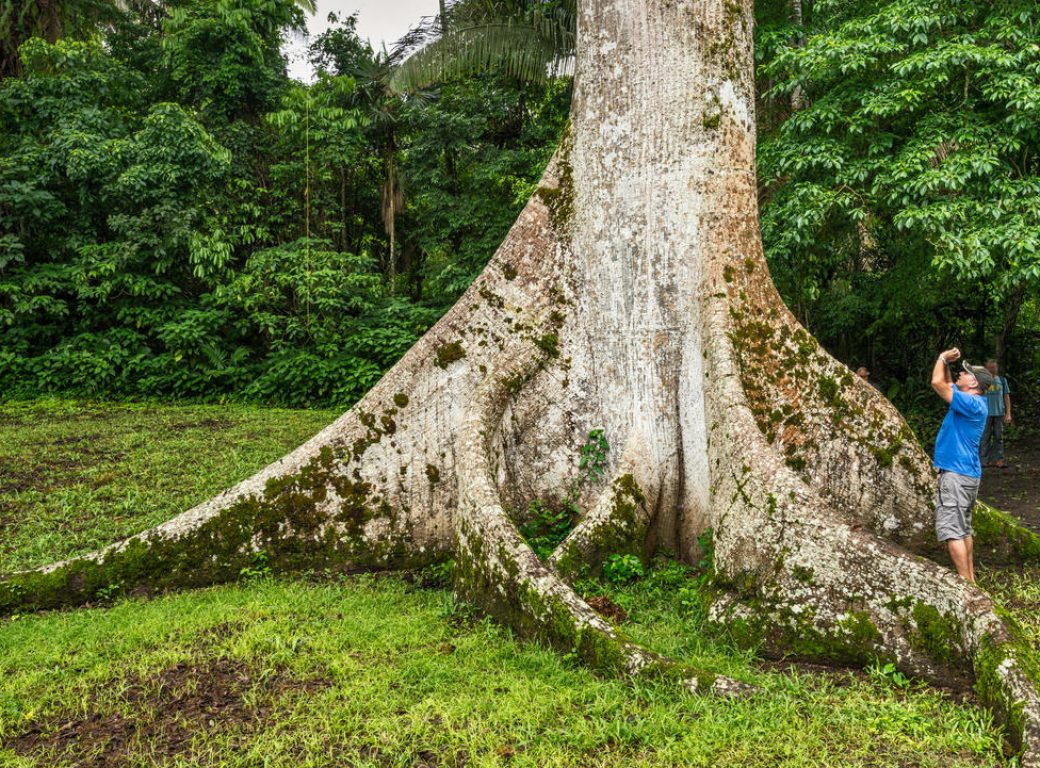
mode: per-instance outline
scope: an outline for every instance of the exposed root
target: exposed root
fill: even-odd
[[[909,552],[851,521],[803,483],[771,448],[741,425],[747,414],[731,408],[717,430],[725,435],[741,432],[746,439],[724,443],[741,457],[741,465],[728,458],[716,458],[716,502],[715,551],[719,585],[729,588],[740,600],[724,596],[715,606],[711,617],[739,640],[763,644],[768,651],[863,665],[877,659],[894,662],[903,671],[945,684],[975,684],[979,697],[1006,726],[1009,741],[1022,751],[1024,764],[1036,764],[1040,757],[1040,673],[1030,648],[1001,617],[987,596],[946,567]]]
[[[838,523],[825,526],[805,525],[786,517],[782,504],[773,519],[759,527],[758,554],[772,546],[772,568],[721,574],[718,582],[733,589],[741,599],[726,594],[713,606],[712,618],[738,639],[751,643],[763,643],[768,653],[831,659],[846,663],[865,664],[875,660],[891,661],[904,671],[946,685],[962,686],[974,682],[978,695],[1005,726],[1010,743],[1022,751],[1024,764],[1037,764],[1040,754],[1040,697],[1036,691],[1040,676],[1033,652],[1013,625],[1001,617],[986,595],[948,569],[926,559],[913,556],[866,531]],[[723,532],[719,545],[724,552],[732,546]],[[746,541],[735,545],[746,553]]]
[[[459,508],[456,515],[456,589],[461,596],[525,636],[536,637],[556,647],[575,653],[583,662],[602,673],[621,676],[644,675],[676,679],[686,690],[732,695],[752,690],[748,685],[675,662],[632,642],[592,609],[558,574],[539,559],[520,535],[502,507],[496,485],[496,431],[511,391],[503,382],[525,378],[541,363],[536,355],[504,358],[476,391],[459,436]]]
[[[937,552],[932,523],[933,478],[929,461],[892,405],[853,377],[800,328],[775,293],[759,249],[753,215],[743,223],[749,255],[744,261],[718,261],[709,274],[705,318],[711,387],[706,403],[710,434],[715,563],[719,585],[731,590],[715,604],[711,617],[739,639],[765,645],[767,651],[864,664],[877,659],[894,662],[903,671],[942,683],[975,684],[979,697],[1005,724],[1010,742],[1022,750],[1024,765],[1040,764],[1040,668],[1012,625],[1003,620],[987,596],[946,567],[910,552]],[[1001,539],[1022,554],[1038,552],[1033,538],[1005,518],[984,510],[980,520],[981,539]]]
[[[448,555],[440,548],[416,546],[407,521],[377,497],[373,498],[368,484],[346,476],[332,449],[325,447],[294,475],[270,478],[261,492],[240,496],[230,504],[205,507],[93,553],[33,570],[6,575],[0,583],[0,613],[56,608],[127,595],[144,595],[180,588],[196,587],[235,580],[247,569],[263,568],[278,572],[375,570],[420,567]]]
[[[592,507],[575,528],[550,556],[550,565],[567,581],[583,575],[598,575],[604,560],[611,554],[633,553],[643,556],[646,536],[656,504],[656,492],[659,482],[641,438],[630,436],[626,441],[619,467],[610,483],[598,497]]]
[[[547,331],[529,322],[529,317],[551,302],[555,240],[545,205],[535,198],[527,205],[487,268],[453,308],[404,356],[357,405],[299,448],[244,481],[159,526],[98,551],[31,571],[0,576],[0,614],[75,605],[118,596],[201,586],[238,579],[244,569],[267,568],[274,572],[337,570],[344,571],[417,567],[451,556],[456,487],[454,444],[465,404],[489,365],[514,338],[544,340]],[[542,183],[555,184],[556,160],[547,167]]]
[[[1025,564],[1040,564],[1040,536],[1025,527],[1011,516],[982,502],[976,502],[973,518],[975,553],[988,564],[1008,563]]]

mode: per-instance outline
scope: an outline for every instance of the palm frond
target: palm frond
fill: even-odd
[[[390,88],[398,93],[409,93],[439,82],[500,67],[508,74],[526,82],[541,82],[554,76],[574,42],[556,25],[544,21],[510,20],[453,29],[448,33],[421,48],[400,64],[391,75]]]

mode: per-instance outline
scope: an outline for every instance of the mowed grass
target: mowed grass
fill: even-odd
[[[249,406],[176,406],[149,404],[106,404],[61,400],[0,403],[0,573],[36,565],[88,551],[162,522],[243,479],[306,440],[336,418],[340,412],[273,409]]]
[[[321,583],[265,577],[234,585],[86,609],[0,619],[0,766],[566,766],[1006,766],[999,733],[984,710],[928,687],[857,670],[820,671],[763,664],[704,632],[694,577],[678,566],[666,564],[635,584],[605,590],[627,613],[626,632],[662,651],[759,685],[761,694],[735,701],[687,695],[663,684],[600,679],[560,653],[513,639],[507,629],[473,616],[445,590],[423,588],[399,576],[366,576]],[[94,446],[133,445],[123,460],[148,469],[149,482],[113,466],[117,476],[101,486],[110,496],[92,496],[94,463],[47,470],[54,489],[0,491],[0,505],[17,513],[2,533],[9,563],[31,563],[77,550],[111,530],[125,533],[145,522],[143,515],[112,525],[108,499],[132,498],[160,520],[255,470],[331,419],[331,415],[243,408],[200,409],[51,402],[0,406],[0,420],[12,415],[23,425],[0,433],[5,457],[56,456],[70,436],[91,435]],[[23,530],[19,510],[33,508],[38,531],[67,514],[50,496],[79,488],[90,507],[76,516],[80,533],[64,528],[42,545]],[[1037,613],[1040,591],[1025,573],[993,581],[1017,613]],[[252,467],[238,440],[257,440]]]

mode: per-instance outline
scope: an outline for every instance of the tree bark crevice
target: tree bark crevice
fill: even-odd
[[[539,558],[520,534],[502,505],[497,484],[502,416],[511,398],[523,393],[509,382],[527,381],[544,363],[544,354],[530,353],[517,357],[503,356],[474,394],[459,434],[459,500],[456,515],[456,589],[459,596],[519,632],[576,655],[584,663],[602,673],[620,677],[639,676],[673,679],[690,692],[735,696],[753,692],[754,686],[671,660],[628,639],[614,625],[594,611],[552,566]],[[652,484],[645,491],[652,498],[657,492]],[[645,499],[643,490],[635,488],[634,493]],[[628,461],[638,457],[634,447]]]

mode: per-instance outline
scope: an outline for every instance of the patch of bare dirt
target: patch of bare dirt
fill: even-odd
[[[626,621],[628,617],[627,612],[608,597],[606,596],[595,596],[587,599],[587,603],[595,611],[602,616],[616,623],[620,623]]]
[[[67,454],[51,455],[44,458],[35,458],[31,460],[19,459],[12,460],[11,464],[18,462],[19,466],[7,466],[0,475],[0,495],[23,493],[33,489],[45,492],[76,485],[85,481],[85,472],[103,462],[118,463],[126,458],[125,452],[109,451],[92,451],[88,450],[76,455]],[[53,448],[61,442],[40,443]]]
[[[74,435],[57,438],[49,440],[33,442],[33,445],[42,446],[67,446],[76,445],[82,443],[95,441],[102,437],[100,434],[90,434],[88,435]]]
[[[979,498],[997,508],[1013,514],[1032,530],[1040,534],[1040,433],[1020,436],[1013,442],[1005,442],[1005,456],[1008,463],[1007,468],[984,467]]]
[[[173,422],[165,425],[161,428],[173,432],[181,432],[193,429],[223,430],[232,428],[236,426],[236,422],[228,418],[212,417],[201,419],[179,422]]]
[[[16,469],[6,468],[0,476],[0,494],[13,494],[27,491],[35,487],[36,478],[32,473]]]
[[[193,663],[179,663],[147,679],[131,679],[125,686],[118,705],[102,702],[99,691],[89,703],[86,716],[62,716],[36,724],[4,745],[20,755],[36,759],[41,765],[86,768],[120,768],[147,763],[163,764],[177,756],[191,757],[196,743],[201,744],[216,733],[232,733],[243,736],[262,728],[282,698],[316,692],[331,685],[326,679],[297,679],[283,669],[262,674],[242,662],[224,658],[212,658]]]

